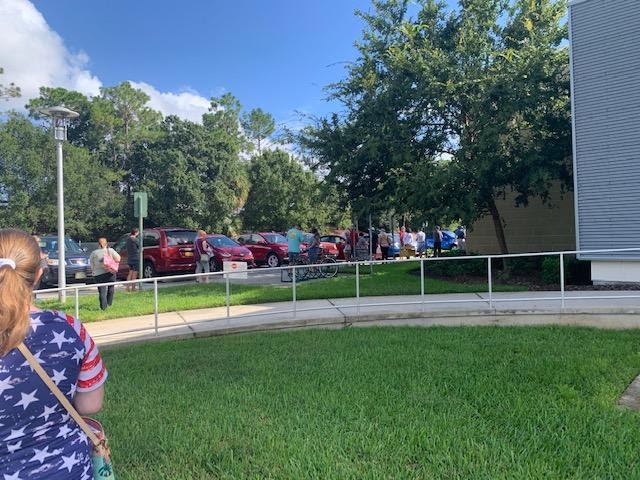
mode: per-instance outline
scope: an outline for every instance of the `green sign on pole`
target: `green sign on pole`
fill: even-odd
[[[146,192],[134,192],[134,216],[138,218],[146,218],[148,215],[148,196]]]
[[[139,218],[139,234],[138,238],[139,244],[139,253],[140,251],[139,259],[138,278],[144,278],[145,274],[144,269],[144,261],[143,240],[144,236],[143,231],[143,219],[148,216],[148,196],[146,192],[134,192],[134,216]],[[142,289],[142,283],[139,284],[139,289]]]

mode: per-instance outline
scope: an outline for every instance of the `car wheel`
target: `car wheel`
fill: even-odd
[[[156,272],[154,267],[152,263],[148,261],[145,261],[143,265],[143,274],[144,278],[151,278],[155,276]]]
[[[268,267],[279,267],[281,263],[279,258],[275,253],[270,253],[267,257],[266,259],[266,263]]]

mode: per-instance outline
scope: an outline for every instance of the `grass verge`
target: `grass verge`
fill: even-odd
[[[407,262],[374,267],[372,274],[367,266],[361,270],[360,280],[361,296],[398,295],[414,295],[420,293],[420,277],[411,273],[415,268],[415,264]],[[221,283],[185,285],[159,288],[159,313],[202,308],[220,307],[225,305],[225,285]],[[84,322],[88,322],[150,314],[154,313],[152,289],[131,293],[116,291],[113,306],[103,312],[99,307],[97,295],[80,296],[80,317]],[[344,270],[336,278],[301,282],[297,286],[297,298],[301,300],[356,297],[354,273]],[[240,305],[287,301],[292,299],[291,285],[275,286],[248,285],[235,283],[231,287],[231,305]],[[425,278],[425,291],[431,294],[482,292],[487,291],[487,284],[483,282],[471,283],[457,283],[452,281],[430,278]],[[40,308],[73,311],[73,298],[65,306],[56,300],[38,301]],[[526,289],[518,286],[496,285],[494,291],[521,291]]]
[[[110,373],[105,410],[99,415],[109,435],[118,478],[140,480],[160,478],[183,479],[308,478],[338,479],[373,478],[483,479],[598,478],[637,478],[640,415],[614,407],[617,398],[640,369],[639,332],[560,328],[394,328],[323,330],[238,335],[104,350],[103,354]]]

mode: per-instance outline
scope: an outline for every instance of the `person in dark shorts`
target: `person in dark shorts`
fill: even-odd
[[[138,275],[140,255],[139,248],[139,229],[134,227],[126,241],[127,260],[129,271],[127,278],[127,281],[137,280]],[[125,284],[125,291],[135,291],[136,283]]]
[[[442,243],[443,235],[440,226],[436,226],[433,232],[433,242],[434,246],[433,248],[434,256],[438,258],[441,254]]]

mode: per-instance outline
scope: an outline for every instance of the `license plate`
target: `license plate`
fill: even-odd
[[[193,252],[184,252],[184,256],[187,257],[193,257]]]
[[[85,279],[86,277],[86,273],[82,272],[78,272],[76,273],[75,274],[75,279]]]

